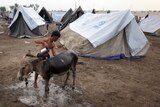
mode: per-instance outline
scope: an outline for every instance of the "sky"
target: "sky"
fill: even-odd
[[[8,8],[6,9],[9,9],[9,6],[14,5],[16,3],[22,5],[38,4],[40,6],[39,9],[44,6],[47,10],[51,11],[52,10],[68,10],[70,8],[74,9],[78,7],[79,6],[81,6],[83,10],[92,10],[94,7],[97,10],[123,10],[127,9],[134,10],[142,11],[155,10],[160,10],[160,0],[0,0],[0,6],[4,6]]]

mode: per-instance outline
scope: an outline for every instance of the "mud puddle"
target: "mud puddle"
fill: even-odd
[[[26,89],[25,82],[19,82],[15,84],[8,87],[6,88],[13,90],[15,93],[15,95],[18,95],[18,100],[25,104],[30,105],[28,106],[41,107],[92,107],[91,104],[90,104],[85,101],[78,103],[74,100],[74,97],[77,96],[77,97],[81,96],[81,100],[83,95],[82,91],[76,88],[74,91],[70,88],[72,87],[66,87],[64,91],[61,87],[53,83],[50,83],[49,90],[50,88],[48,97],[46,101],[45,102],[43,98],[44,92],[44,81],[39,75],[38,79],[38,83],[37,81],[38,88],[34,88],[33,84],[34,80],[34,73],[32,73],[28,79],[29,83],[27,88]]]

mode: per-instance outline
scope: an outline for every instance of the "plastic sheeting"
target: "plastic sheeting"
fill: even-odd
[[[36,28],[36,27],[41,25],[45,25],[45,20],[40,16],[39,15],[33,8],[28,8],[20,6],[19,7],[15,15],[13,20],[9,26],[10,27],[11,27],[13,23],[17,20],[18,17],[20,12],[21,12],[24,19],[31,31],[32,30]]]
[[[61,22],[62,17],[64,16],[66,12],[64,12],[52,11],[52,15],[53,21],[57,22]]]
[[[141,29],[145,32],[151,33],[155,33],[159,28],[160,30],[160,19],[157,17],[153,15],[149,15],[147,18],[142,20],[139,24]]]
[[[147,38],[145,36],[139,27],[136,21],[137,20],[132,20],[128,26],[127,26],[125,30],[126,34],[127,42],[129,46],[132,56],[134,56],[142,50],[148,42]]]
[[[134,18],[134,17],[130,11],[128,10],[124,10],[126,11],[114,12],[113,12],[109,14],[95,14],[87,13],[82,16],[78,19],[69,25],[70,29],[76,32],[90,41],[93,46],[96,47],[106,42],[114,37],[125,28],[126,30],[127,43],[129,44],[129,47],[133,56],[135,55],[142,50],[144,46],[148,43],[148,40],[140,29]]]

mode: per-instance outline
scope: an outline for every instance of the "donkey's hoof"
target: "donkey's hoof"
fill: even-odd
[[[38,88],[38,86],[34,86],[34,88]]]
[[[34,84],[34,88],[38,88],[37,84]]]
[[[63,91],[65,88],[65,86],[62,86]]]
[[[47,95],[45,95],[44,94],[43,99],[44,102],[47,101]]]
[[[47,99],[44,95],[43,100],[45,103],[47,100]]]
[[[72,87],[72,90],[76,89],[74,88],[76,87]]]

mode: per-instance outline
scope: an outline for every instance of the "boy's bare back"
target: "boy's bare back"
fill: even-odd
[[[55,46],[56,48],[55,43],[57,41],[60,36],[60,32],[58,31],[53,31],[51,37],[41,40],[39,40],[35,41],[36,44],[40,44],[41,45],[41,49],[46,48],[48,48],[50,51],[51,49],[51,51],[54,57],[55,53]]]

